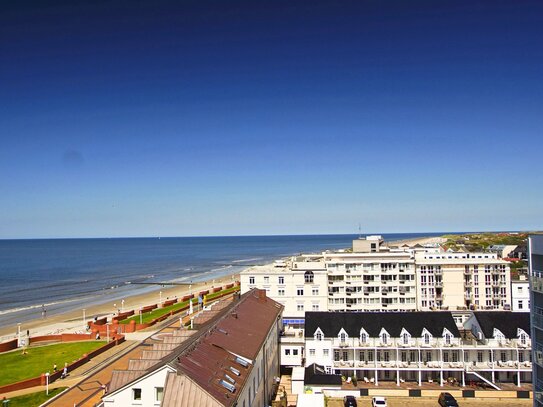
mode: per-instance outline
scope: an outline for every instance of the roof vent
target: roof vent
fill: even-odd
[[[238,376],[240,376],[241,372],[237,369],[233,367],[229,367],[229,370],[233,373]]]
[[[225,330],[221,328],[218,329],[219,332],[225,334],[223,335],[228,335],[228,332]]]

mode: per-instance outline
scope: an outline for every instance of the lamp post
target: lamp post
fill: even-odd
[[[109,343],[109,324],[106,323],[106,329],[107,339],[107,343]]]
[[[83,309],[83,324],[85,330],[86,328],[86,309]]]
[[[160,305],[162,305],[162,291],[159,292],[160,300]]]
[[[17,323],[17,337],[18,339],[17,346],[20,346],[21,340],[20,335],[21,337],[21,323]]]
[[[50,372],[46,372],[45,374],[46,378],[46,395],[48,395],[49,384],[49,380]]]
[[[140,325],[142,325],[142,308],[140,305],[140,311],[139,309],[140,315]]]
[[[125,300],[123,298],[121,301],[121,312],[124,312],[124,304]]]
[[[117,304],[115,303],[113,304],[114,308],[114,313],[113,313],[115,316],[115,312],[117,309]]]

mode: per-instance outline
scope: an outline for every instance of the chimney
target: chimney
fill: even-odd
[[[266,291],[264,290],[258,290],[258,296],[259,302],[263,302],[263,303],[267,301],[266,295]]]

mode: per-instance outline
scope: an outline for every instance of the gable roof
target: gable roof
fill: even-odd
[[[429,311],[427,312],[382,312],[306,312],[305,325],[305,337],[312,337],[316,329],[320,327],[326,337],[336,337],[342,327],[350,337],[359,337],[361,327],[372,337],[378,337],[382,327],[393,337],[399,337],[403,327],[413,336],[420,337],[425,327],[433,336],[442,336],[444,327],[456,337],[460,336],[459,332],[451,313],[446,311]]]
[[[505,337],[510,339],[518,337],[517,330],[519,328],[523,330],[530,336],[530,314],[526,312],[496,311],[477,311],[473,313],[477,320],[482,331],[486,338],[492,338],[494,327],[503,333]]]

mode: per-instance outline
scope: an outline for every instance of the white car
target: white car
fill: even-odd
[[[387,407],[386,397],[373,397],[372,400],[372,407]]]

